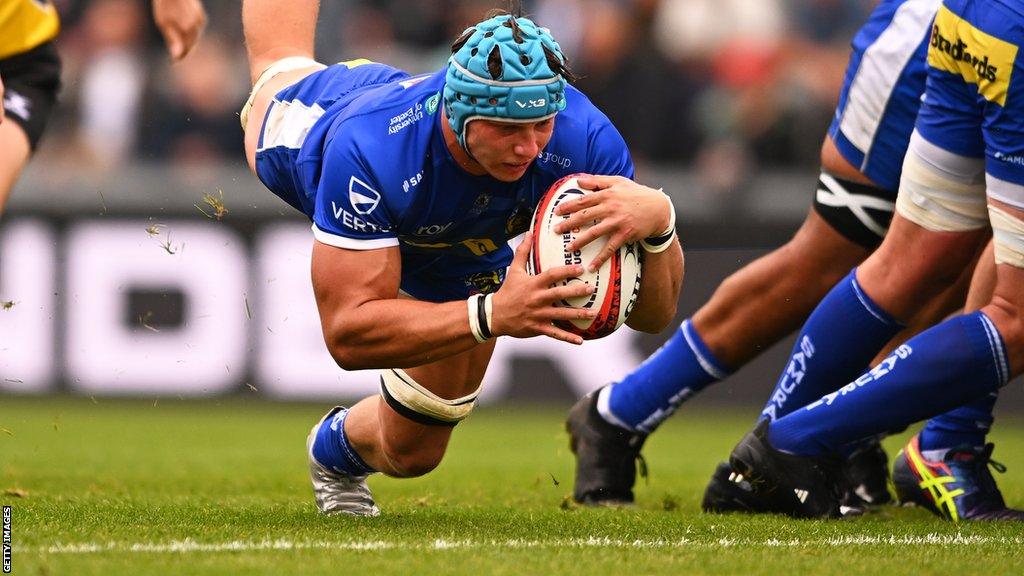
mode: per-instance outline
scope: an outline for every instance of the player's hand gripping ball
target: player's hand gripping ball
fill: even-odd
[[[529,273],[537,274],[553,267],[577,264],[584,265],[584,274],[561,282],[585,282],[596,288],[589,296],[571,298],[557,302],[556,306],[584,308],[596,311],[595,318],[554,322],[558,327],[578,335],[587,340],[607,336],[624,324],[636,301],[640,288],[641,271],[640,248],[634,243],[626,243],[594,272],[586,271],[586,264],[592,261],[604,245],[605,235],[575,251],[569,251],[566,247],[583,230],[596,223],[561,234],[554,233],[553,228],[568,217],[556,215],[553,210],[560,204],[592,191],[579,187],[576,174],[563,178],[552,185],[537,206],[529,232],[533,242],[527,265]]]

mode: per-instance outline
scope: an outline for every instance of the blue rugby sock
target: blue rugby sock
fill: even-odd
[[[313,457],[322,465],[337,472],[344,473],[355,476],[364,476],[376,471],[362,460],[350,444],[344,431],[344,422],[348,414],[348,409],[339,407],[334,409],[325,417],[318,430],[312,446]]]
[[[729,372],[713,355],[694,328],[688,318],[667,342],[635,370],[622,380],[603,390],[598,406],[603,417],[611,423],[630,430],[648,433],[652,432],[686,400],[710,384],[728,376]]]
[[[875,355],[904,327],[870,299],[857,282],[855,268],[830,291],[818,305],[801,330],[787,365],[761,415],[774,421],[839,388],[859,375]]]
[[[870,436],[892,430],[955,408],[996,390],[1008,381],[1010,374],[1003,339],[993,324],[981,311],[948,320],[918,335],[896,349],[893,354],[852,382],[801,409],[775,421],[769,426],[769,440],[774,447],[787,452],[804,455],[821,455],[835,453],[844,445]]]
[[[930,419],[920,433],[919,437],[920,449],[924,451],[943,450],[965,445],[976,447],[984,446],[986,437],[994,421],[993,410],[999,392],[992,392],[955,409]]]

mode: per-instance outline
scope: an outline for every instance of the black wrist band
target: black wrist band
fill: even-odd
[[[480,330],[481,335],[486,339],[490,339],[492,335],[487,319],[486,308],[486,295],[481,295],[477,300],[477,311]]]
[[[643,241],[652,246],[659,246],[667,242],[671,241],[675,234],[674,230],[667,234],[659,236],[645,238]]]

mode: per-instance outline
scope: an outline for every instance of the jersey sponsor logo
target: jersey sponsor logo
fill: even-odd
[[[1011,155],[1005,154],[1000,151],[996,151],[993,155],[995,159],[1008,163],[1013,164],[1020,166],[1024,166],[1024,156],[1016,155]]]
[[[978,93],[989,101],[1005,106],[1011,75],[1019,47],[984,32],[943,6],[939,10],[933,25],[928,56],[928,64],[937,69],[961,76],[965,81],[978,85]]]
[[[470,238],[460,241],[460,243],[476,256],[481,256],[497,250],[498,246],[495,242],[488,238]]]
[[[448,230],[455,222],[449,222],[445,224],[435,224],[419,227],[414,235],[418,236],[431,236],[440,234]]]
[[[541,162],[554,164],[567,169],[572,165],[572,161],[569,157],[564,157],[554,153],[542,151],[538,156],[538,160]]]
[[[373,211],[377,206],[381,198],[380,194],[364,182],[352,175],[349,184],[349,202],[357,214],[366,215]]]
[[[448,242],[421,242],[405,235],[400,235],[399,239],[401,243],[419,248],[436,249],[448,249],[460,245],[476,256],[482,256],[494,251],[498,250],[499,246],[493,240],[486,238],[469,238],[459,241],[455,244]],[[507,245],[503,241],[501,245]]]
[[[343,206],[338,206],[333,200],[331,204],[335,218],[344,227],[357,232],[376,234],[387,233],[391,231],[391,227],[384,227],[372,222],[362,219],[357,215],[350,212]]]
[[[404,192],[408,192],[422,181],[423,177],[422,171],[403,181],[402,187]]]
[[[424,105],[418,101],[415,105],[411,106],[402,113],[392,117],[389,122],[388,133],[390,135],[396,134],[402,130],[420,120],[425,116],[424,111]]]

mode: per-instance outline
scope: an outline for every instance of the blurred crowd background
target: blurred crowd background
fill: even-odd
[[[760,169],[815,168],[821,141],[835,106],[852,36],[875,4],[870,0],[524,0],[524,12],[551,30],[582,79],[577,85],[618,125],[642,170],[645,164],[686,166],[709,188],[735,190]],[[147,0],[56,0],[64,24],[58,44],[65,60],[63,100],[36,162],[110,171],[134,162],[180,165],[242,162],[242,134],[236,116],[249,88],[238,1],[205,1],[210,23],[200,44],[183,62],[171,66],[149,15]],[[319,25],[317,55],[324,63],[363,57],[418,73],[435,70],[444,65],[450,42],[491,8],[508,6],[505,2],[474,0],[323,0]]]
[[[0,313],[0,394],[9,391],[69,391],[82,394],[209,394],[227,391],[304,399],[377,388],[375,373],[341,373],[324,350],[309,282],[309,224],[255,181],[245,164],[238,112],[250,88],[238,0],[205,0],[209,24],[197,48],[173,66],[149,14],[151,0],[53,0],[63,19],[57,45],[64,58],[64,86],[57,111],[0,224],[0,302],[11,305]],[[523,12],[551,30],[580,77],[578,85],[616,124],[633,152],[639,181],[664,187],[676,206],[689,269],[678,318],[695,310],[729,273],[790,237],[804,217],[816,182],[819,149],[838,99],[853,34],[866,19],[877,0],[523,0]],[[492,9],[509,7],[505,0],[321,0],[316,56],[326,63],[367,57],[418,74],[443,67],[453,40]],[[627,372],[661,344],[664,337],[624,331],[587,347],[585,360],[539,338],[503,343],[486,379],[493,398],[570,399]],[[785,341],[704,398],[760,406],[768,379],[787,360],[790,343]],[[223,220],[210,216],[215,204],[227,209]]]

